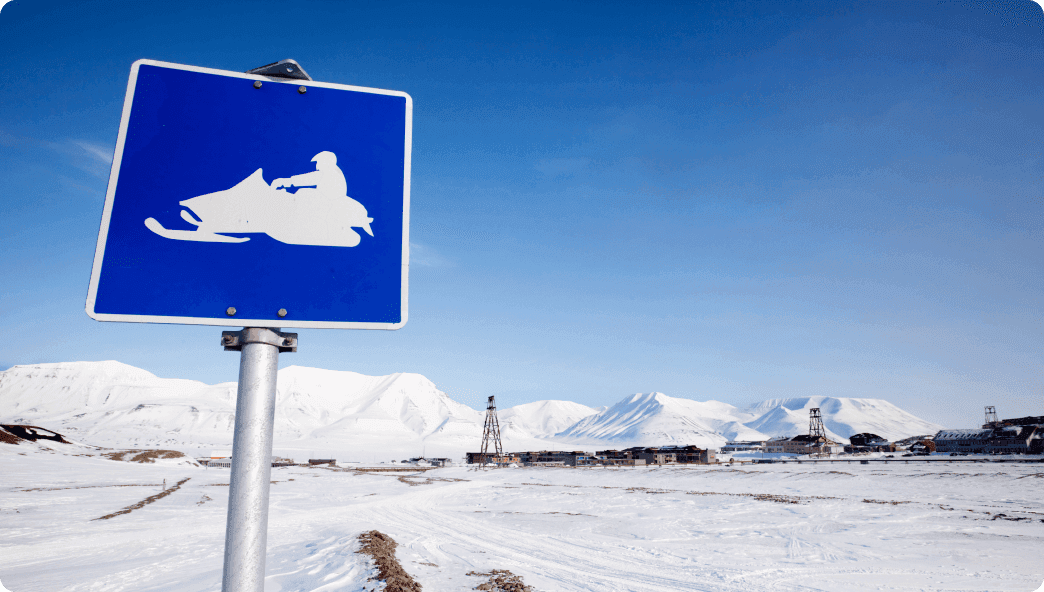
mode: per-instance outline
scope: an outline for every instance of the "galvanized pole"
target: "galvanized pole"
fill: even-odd
[[[245,328],[239,332],[223,332],[222,341],[226,351],[241,351],[226,531],[222,592],[263,592],[264,584],[269,497],[278,361],[278,353],[296,351],[297,335],[264,328]]]

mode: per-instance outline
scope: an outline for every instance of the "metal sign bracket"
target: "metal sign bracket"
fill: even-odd
[[[261,75],[272,78],[276,78],[313,81],[313,80],[295,60],[291,59],[286,59],[280,61],[246,71],[247,74]]]
[[[254,328],[245,328],[240,331],[223,331],[221,343],[225,351],[242,351],[243,344],[252,343],[261,343],[278,347],[280,353],[292,353],[297,351],[298,333],[282,333],[276,329]]]

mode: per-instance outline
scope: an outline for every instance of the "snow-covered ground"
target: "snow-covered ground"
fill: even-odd
[[[266,592],[362,590],[373,570],[355,550],[357,534],[375,528],[395,538],[401,564],[430,592],[471,590],[484,579],[466,573],[508,568],[538,590],[617,591],[621,590],[788,591],[919,590],[1032,591],[1044,582],[1044,495],[1044,464],[821,464],[806,464],[617,469],[439,469],[409,477],[301,467],[273,469]],[[102,459],[75,445],[0,444],[0,579],[11,592],[219,591],[229,471],[163,461],[146,465]],[[95,521],[161,492],[163,482],[182,484],[170,495],[125,514]]]

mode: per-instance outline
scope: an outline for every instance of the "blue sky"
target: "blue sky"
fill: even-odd
[[[380,374],[421,372],[456,399],[479,408],[490,393],[504,407],[545,398],[608,406],[630,393],[656,390],[674,396],[744,405],[767,398],[817,395],[884,398],[928,420],[959,428],[980,423],[983,405],[996,405],[1002,417],[1044,413],[1042,348],[1044,287],[1044,153],[1044,12],[1034,2],[692,3],[409,3],[33,2],[14,0],[0,15],[0,175],[5,181],[0,203],[0,365],[113,358],[165,376],[216,382],[236,379],[239,358],[219,348],[220,328],[94,322],[82,311],[130,64],[140,57],[239,71],[294,57],[316,80],[405,91],[414,98],[410,321],[398,332],[301,330],[300,352],[282,356],[282,363]]]

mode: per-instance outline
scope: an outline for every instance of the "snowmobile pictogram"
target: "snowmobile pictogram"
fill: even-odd
[[[183,219],[195,226],[196,230],[176,230],[164,228],[154,217],[145,220],[146,227],[159,236],[174,240],[205,242],[241,243],[248,241],[249,237],[226,236],[230,234],[263,233],[280,242],[297,245],[353,247],[361,243],[361,236],[352,228],[360,228],[372,237],[371,218],[361,203],[347,196],[347,184],[332,152],[320,152],[311,160],[316,163],[316,171],[274,180],[271,185],[265,182],[260,168],[230,189],[202,195],[178,202],[187,209],[180,212]],[[300,188],[294,193],[289,193],[288,188]]]

